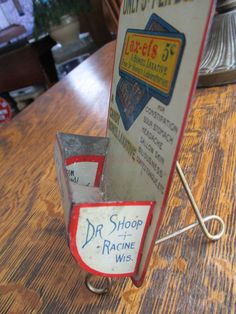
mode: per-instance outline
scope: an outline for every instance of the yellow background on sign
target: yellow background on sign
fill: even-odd
[[[120,70],[124,73],[132,75],[132,76],[141,80],[164,93],[169,93],[176,69],[182,42],[181,38],[174,38],[166,36],[132,33],[134,32],[127,32],[124,43],[120,66]]]

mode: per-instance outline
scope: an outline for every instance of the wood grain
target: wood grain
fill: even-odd
[[[0,127],[0,171],[1,175],[0,186],[1,201],[0,206],[0,313],[175,313],[236,313],[236,304],[235,215],[235,179],[236,149],[235,145],[236,127],[235,101],[236,97],[236,85],[198,90],[188,122],[180,156],[180,162],[203,214],[218,213],[227,223],[226,235],[219,242],[209,243],[197,229],[162,244],[155,248],[145,283],[141,289],[135,288],[129,279],[117,280],[110,294],[102,297],[94,295],[87,290],[84,284],[85,273],[74,261],[67,246],[59,192],[56,181],[53,154],[55,135],[57,131],[94,135],[104,135],[105,131],[114,51],[114,42],[99,51],[42,96],[7,125]],[[185,225],[195,220],[186,196],[177,177],[175,175],[166,211],[160,236]]]
[[[121,2],[123,1],[119,0],[103,0],[102,5],[103,5],[103,9],[104,17],[106,24],[111,34],[115,34],[116,36],[118,29],[118,25]]]

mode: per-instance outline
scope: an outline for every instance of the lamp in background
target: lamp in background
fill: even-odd
[[[200,87],[221,85],[236,82],[236,0],[218,0],[216,12],[210,32],[204,55],[200,69],[200,75],[198,85]]]

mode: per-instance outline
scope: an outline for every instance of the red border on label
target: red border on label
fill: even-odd
[[[105,158],[105,156],[87,155],[82,155],[80,156],[74,156],[66,158],[64,164],[65,162],[65,166],[68,166],[74,163],[85,162],[94,162],[98,163],[98,167],[94,184],[94,187],[99,187],[100,185],[102,175],[104,166]]]
[[[74,205],[72,212],[69,229],[70,243],[70,249],[74,257],[79,264],[83,268],[90,273],[100,276],[113,277],[129,277],[136,273],[142,254],[143,245],[147,231],[150,225],[152,219],[152,215],[155,203],[156,202],[150,201],[131,201],[127,202],[112,202],[90,203],[84,203],[80,205],[78,204]],[[121,274],[113,274],[100,272],[89,267],[82,259],[77,248],[76,241],[76,236],[81,208],[91,207],[114,206],[133,206],[135,205],[148,205],[150,206],[143,233],[140,244],[140,246],[137,258],[134,272]]]
[[[176,165],[177,159],[181,144],[188,115],[192,101],[193,95],[196,88],[198,75],[202,56],[206,39],[208,33],[208,29],[211,19],[214,13],[213,7],[214,9],[214,0],[212,0],[210,6],[207,19],[206,21],[204,33],[201,44],[195,69],[193,78],[188,99],[187,104],[186,110],[184,116],[178,141],[172,164],[170,173],[164,197],[159,216],[155,232],[153,237],[152,242],[149,248],[148,253],[143,272],[139,280],[137,280],[133,277],[131,278],[134,284],[139,288],[143,283],[148,267],[151,257],[160,226],[163,218],[164,212],[166,205],[173,177],[174,172]]]

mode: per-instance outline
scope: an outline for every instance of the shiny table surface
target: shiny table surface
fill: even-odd
[[[85,272],[81,270],[72,257],[67,245],[60,196],[56,180],[53,152],[56,131],[99,136],[105,135],[115,43],[110,43],[84,62],[61,81],[44,94],[8,124],[0,127],[0,171],[1,175],[0,186],[0,313],[236,313],[236,287],[235,228],[236,218],[235,203],[236,181],[235,171],[236,157],[236,114],[235,109],[236,85],[197,90],[188,122],[179,159],[197,202],[203,214],[218,214],[226,221],[226,235],[216,243],[209,243],[198,228],[159,245],[155,248],[144,285],[138,289],[134,287],[129,279],[116,280],[110,294],[103,296],[97,296],[88,291],[84,284]],[[195,221],[189,202],[177,176],[175,175],[160,235],[168,233]]]

